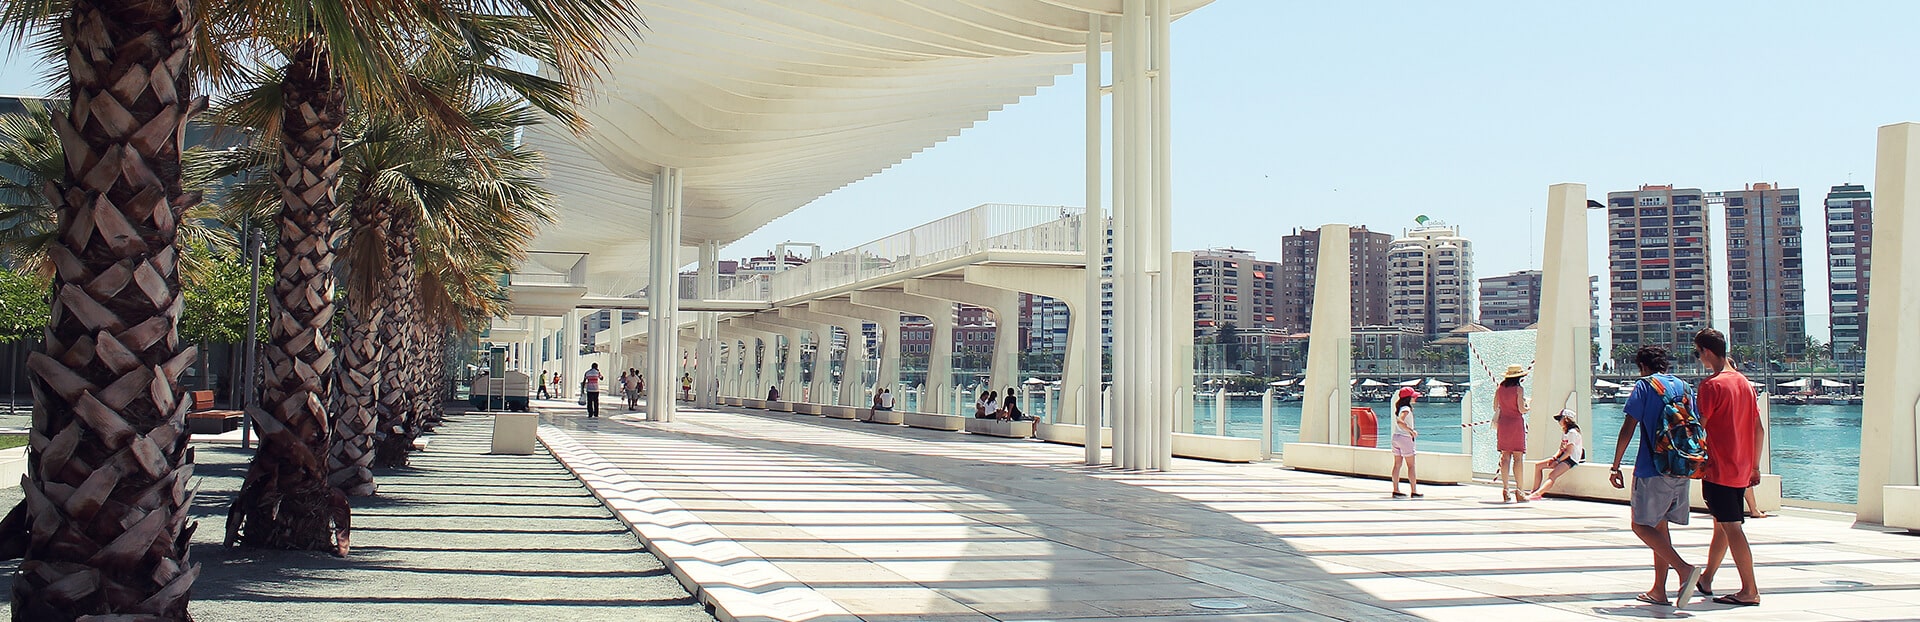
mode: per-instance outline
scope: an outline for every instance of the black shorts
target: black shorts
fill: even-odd
[[[1702,480],[1702,496],[1709,512],[1717,523],[1743,523],[1745,518],[1744,501],[1745,488],[1729,487]]]

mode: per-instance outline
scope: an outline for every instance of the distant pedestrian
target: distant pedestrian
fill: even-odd
[[[1525,482],[1521,466],[1527,443],[1527,430],[1526,417],[1529,407],[1521,382],[1528,373],[1522,365],[1514,364],[1508,366],[1501,383],[1494,393],[1495,422],[1499,457],[1497,480],[1502,484],[1502,502],[1514,501],[1523,502],[1529,500],[1523,494]]]
[[[555,372],[551,379],[553,387],[553,394],[556,399],[566,399],[564,392],[564,384],[561,372]]]
[[[1563,434],[1555,454],[1547,459],[1535,463],[1535,473],[1536,489],[1522,500],[1540,500],[1549,491],[1556,480],[1579,464],[1585,457],[1583,440],[1580,429],[1571,411],[1563,411],[1554,416],[1554,421],[1563,429]]]
[[[693,401],[693,396],[692,392],[694,385],[694,380],[690,373],[685,373],[680,381],[682,397],[683,401]]]
[[[1633,387],[1624,408],[1626,417],[1621,428],[1611,469],[1610,482],[1616,489],[1627,487],[1620,466],[1627,448],[1637,436],[1639,441],[1630,496],[1632,530],[1654,554],[1655,581],[1650,589],[1636,596],[1636,600],[1649,604],[1685,607],[1705,568],[1687,563],[1673,545],[1668,524],[1688,525],[1690,480],[1680,467],[1656,462],[1656,446],[1664,455],[1677,451],[1670,426],[1689,425],[1694,397],[1687,384],[1670,374],[1671,362],[1666,349],[1656,346],[1641,346],[1633,356],[1642,377]],[[1674,570],[1681,580],[1676,601],[1667,600],[1666,581],[1668,569]]]
[[[548,388],[549,378],[549,374],[546,370],[542,370],[540,374],[537,386],[537,397],[540,399],[550,399]]]
[[[1723,334],[1711,327],[1698,332],[1694,339],[1696,355],[1704,366],[1713,372],[1699,387],[1699,407],[1709,449],[1702,486],[1703,498],[1715,522],[1707,566],[1697,587],[1704,595],[1711,595],[1710,587],[1725,555],[1731,551],[1742,585],[1740,591],[1714,598],[1714,603],[1737,606],[1757,606],[1760,599],[1749,542],[1744,532],[1744,500],[1750,497],[1760,478],[1757,458],[1761,453],[1765,440],[1758,413],[1757,400],[1748,379],[1727,360],[1727,343]]]
[[[597,418],[599,413],[599,400],[600,384],[603,376],[598,367],[598,363],[593,363],[588,371],[583,375],[582,390],[585,397],[588,418]]]
[[[1394,458],[1391,477],[1393,498],[1404,498],[1409,495],[1400,492],[1400,475],[1403,465],[1406,469],[1409,486],[1410,496],[1414,498],[1423,498],[1422,494],[1418,492],[1417,473],[1415,469],[1416,442],[1418,434],[1414,427],[1414,417],[1412,404],[1419,396],[1419,391],[1411,387],[1402,387],[1397,393],[1391,438],[1392,454]]]

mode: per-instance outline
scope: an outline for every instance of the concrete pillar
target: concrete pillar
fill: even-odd
[[[556,399],[564,399],[574,393],[572,387],[577,384],[584,370],[580,362],[580,337],[582,321],[582,314],[576,309],[567,312],[563,319],[563,325],[560,332],[561,350],[561,372],[563,380],[559,385],[561,395],[555,396]]]
[[[989,387],[1003,393],[1019,381],[1018,357],[1023,348],[1019,341],[1019,292],[1010,290],[982,286],[960,281],[941,279],[919,279],[905,282],[908,293],[986,308],[994,314],[996,325],[996,338],[989,375]]]
[[[830,367],[822,364],[831,356],[832,325],[789,319],[780,315],[761,314],[756,317],[758,322],[773,326],[779,326],[810,334],[815,351],[810,361],[804,364],[806,376],[810,378],[806,385],[806,402],[822,404],[829,402],[824,401],[829,394],[827,380]],[[798,345],[799,334],[790,335],[796,339],[789,347],[789,367],[796,372],[792,381],[795,387],[802,386],[798,383],[801,351]],[[801,401],[802,396],[796,392],[788,401]]]
[[[851,299],[855,304],[895,310],[902,313],[927,317],[932,325],[927,380],[924,384],[923,400],[933,406],[925,410],[940,414],[956,414],[944,397],[952,393],[955,383],[952,370],[954,305],[949,301],[890,290],[853,292]],[[926,396],[942,396],[942,399],[927,399]]]
[[[652,183],[649,297],[649,354],[648,385],[654,398],[647,401],[647,421],[673,421],[676,408],[675,399],[656,399],[661,395],[672,395],[672,387],[677,387],[678,277],[682,198],[682,172],[678,168],[662,167]]]
[[[1087,271],[1080,267],[1024,267],[989,265],[966,267],[963,278],[966,283],[992,288],[1018,291],[1055,299],[1067,305],[1069,312],[1069,337],[1062,370],[1062,403],[1059,411],[1048,411],[1057,423],[1072,421],[1061,417],[1060,413],[1079,413],[1081,399],[1080,392],[1087,376],[1083,368],[1087,364],[1085,343],[1090,337],[1097,342],[1099,329],[1098,300],[1094,301],[1096,313],[1082,313],[1085,303],[1080,299],[1084,290]],[[1098,366],[1101,360],[1097,357],[1092,360],[1092,365]]]
[[[695,385],[695,404],[701,406],[713,406],[718,402],[717,387],[719,368],[708,361],[718,361],[718,315],[713,312],[699,312],[697,325],[700,342],[697,352],[699,364]],[[712,300],[718,297],[718,255],[720,246],[718,242],[709,240],[702,243],[699,248],[698,272],[696,276],[696,296],[703,300]]]
[[[1879,127],[1875,187],[1873,276],[1868,297],[1867,335],[1872,336],[1866,352],[1857,517],[1862,522],[1881,523],[1886,520],[1885,487],[1920,485],[1920,438],[1920,348],[1920,248],[1920,176],[1920,123],[1900,123]]]
[[[823,313],[852,318],[874,323],[879,331],[880,343],[875,389],[883,387],[893,391],[897,400],[901,391],[899,374],[901,353],[900,340],[900,311],[856,304],[846,300],[829,300],[808,302],[809,309]]]
[[[1528,456],[1550,456],[1558,450],[1560,431],[1551,418],[1565,407],[1577,412],[1576,422],[1585,430],[1590,430],[1592,382],[1591,373],[1591,315],[1587,263],[1587,189],[1584,184],[1564,183],[1549,186],[1542,288],[1536,338],[1536,357],[1532,374],[1532,412],[1527,444]]]
[[[799,391],[798,379],[800,375],[798,358],[803,330],[757,321],[762,315],[749,316],[731,320],[746,329],[758,331],[768,338],[762,360],[762,381],[756,385],[756,397],[764,397],[767,387],[778,386],[784,400],[797,400]]]
[[[1177,333],[1170,346],[1172,356],[1170,362],[1175,401],[1168,415],[1186,423],[1190,430],[1194,419],[1195,401],[1191,398],[1194,385],[1194,341],[1192,333],[1195,322],[1192,304],[1176,304],[1171,306],[1168,325],[1186,331]],[[1193,256],[1191,252],[1173,252],[1173,271],[1171,300],[1193,301]],[[1162,459],[1170,463],[1171,459],[1170,436]],[[1225,435],[1222,427],[1220,434]]]
[[[1088,429],[1089,438],[1098,439],[1101,400],[1093,398],[1102,390],[1104,375],[1102,327],[1100,314],[1102,299],[1101,279],[1105,254],[1106,221],[1101,198],[1103,157],[1101,152],[1102,96],[1102,15],[1089,13],[1085,49],[1084,94],[1085,116],[1085,209],[1081,223],[1082,244],[1085,257],[1083,298],[1070,316],[1070,343],[1078,336],[1077,345],[1071,346],[1084,365],[1063,378],[1074,378],[1074,386],[1063,379],[1063,402],[1068,399],[1079,400],[1079,409],[1063,405],[1063,412],[1077,412],[1078,421]],[[1101,464],[1101,442],[1089,442],[1084,444],[1086,465]],[[1074,368],[1067,364],[1062,371]],[[1081,387],[1077,392],[1069,386]],[[1060,300],[1073,300],[1070,296]]]
[[[1327,443],[1343,445],[1350,443],[1351,373],[1351,323],[1349,227],[1343,224],[1329,224],[1321,227],[1312,319],[1299,439],[1304,443]]]
[[[846,336],[847,344],[842,357],[842,373],[839,385],[839,397],[837,403],[844,406],[864,406],[871,402],[864,397],[862,377],[865,361],[867,357],[864,333],[864,322],[861,318],[827,314],[807,309],[789,307],[780,309],[782,317],[838,327]]]

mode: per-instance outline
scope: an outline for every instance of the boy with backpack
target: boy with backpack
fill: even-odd
[[[1643,377],[1636,383],[1624,409],[1627,416],[1620,431],[1609,482],[1616,488],[1626,487],[1620,467],[1626,448],[1635,436],[1640,437],[1630,498],[1632,530],[1654,553],[1655,580],[1652,588],[1636,597],[1639,602],[1685,608],[1705,568],[1685,562],[1672,543],[1667,523],[1686,525],[1689,521],[1690,478],[1700,472],[1705,460],[1705,434],[1700,425],[1693,392],[1686,383],[1670,374],[1671,362],[1666,349],[1656,346],[1640,346],[1634,357]],[[1676,600],[1669,602],[1666,596],[1666,572],[1671,567],[1682,580]]]

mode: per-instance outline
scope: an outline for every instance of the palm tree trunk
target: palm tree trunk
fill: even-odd
[[[417,215],[403,209],[395,211],[387,237],[387,264],[390,275],[383,302],[387,319],[381,326],[380,344],[387,349],[382,358],[384,371],[379,410],[379,431],[376,437],[376,466],[385,468],[406,466],[417,430],[415,413],[419,395],[415,380],[414,354],[417,313],[414,249],[416,245]]]
[[[59,235],[48,251],[56,268],[45,347],[28,358],[36,401],[24,502],[0,522],[0,552],[25,558],[14,577],[12,615],[15,620],[70,620],[93,614],[127,614],[188,621],[188,592],[201,568],[188,558],[191,459],[184,430],[185,397],[179,376],[195,359],[195,347],[180,345],[177,329],[182,302],[178,272],[177,222],[199,196],[181,192],[180,152],[188,117],[196,105],[189,62],[195,25],[185,3],[74,0],[64,28],[68,36],[69,111],[55,120],[66,158],[66,176],[55,195]]]
[[[267,548],[330,551],[344,556],[348,549],[350,518],[345,494],[328,485],[324,460],[329,448],[328,403],[335,355],[329,335],[335,302],[333,218],[341,159],[338,140],[345,113],[343,90],[331,74],[329,54],[312,35],[292,52],[283,83],[282,159],[276,175],[282,190],[279,243],[276,249],[278,272],[271,301],[273,316],[262,410],[253,414],[261,433],[261,445],[228,514],[226,543]]]
[[[384,317],[379,284],[386,273],[385,228],[390,215],[385,202],[361,199],[350,207],[354,254],[378,253],[377,261],[350,261],[347,303],[343,320],[344,336],[341,349],[342,364],[335,370],[338,404],[329,456],[329,483],[350,496],[373,495],[377,489],[371,468],[374,457],[374,437],[382,378],[384,348],[379,344],[380,326]]]

